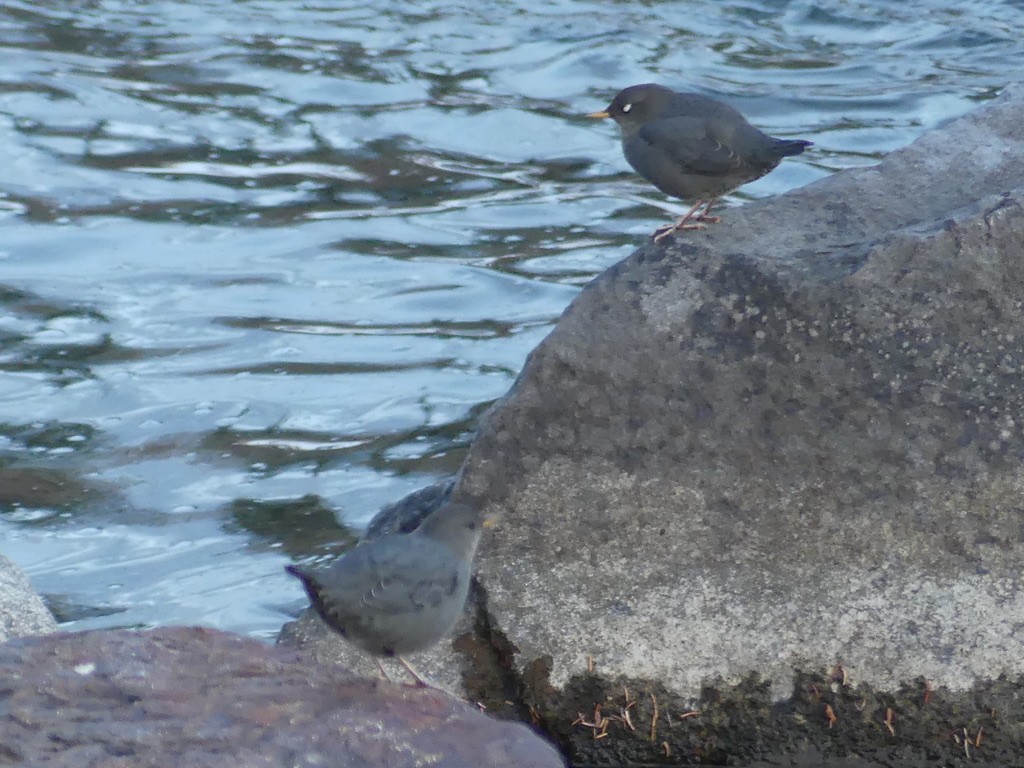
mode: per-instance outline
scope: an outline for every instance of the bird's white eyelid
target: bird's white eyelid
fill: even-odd
[[[632,103],[626,103],[622,108],[622,112],[626,113],[630,111],[632,107]]]

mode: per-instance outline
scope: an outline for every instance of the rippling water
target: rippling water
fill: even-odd
[[[0,168],[0,550],[24,566],[69,626],[81,628],[196,622],[269,637],[303,601],[280,567],[290,559],[341,551],[379,506],[458,468],[480,411],[508,388],[524,360],[585,281],[627,254],[675,208],[627,170],[613,126],[582,119],[624,85],[651,80],[723,96],[774,135],[812,139],[816,148],[734,195],[733,202],[778,193],[842,168],[869,163],[1024,77],[1024,15],[1014,2],[762,2],[510,1],[369,3],[113,0],[8,2],[0,6]]]

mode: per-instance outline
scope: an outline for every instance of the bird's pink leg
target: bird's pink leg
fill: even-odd
[[[717,223],[721,221],[721,217],[710,215],[711,207],[717,202],[719,198],[713,198],[708,201],[703,211],[694,217],[695,221],[711,223]]]
[[[389,682],[393,682],[391,678],[378,658],[374,657],[374,660],[383,678]]]
[[[657,242],[669,234],[683,230],[688,230],[703,229],[705,225],[700,215],[694,216],[695,212],[706,202],[703,200],[698,200],[680,219],[673,224],[663,226],[654,232],[654,241]],[[697,219],[692,222],[691,219]]]
[[[427,680],[419,674],[405,658],[398,654],[396,658],[411,676],[415,679],[417,687],[424,687],[442,690],[437,686]]]

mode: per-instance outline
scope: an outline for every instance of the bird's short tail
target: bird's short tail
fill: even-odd
[[[289,565],[285,565],[285,571],[299,579],[307,589],[313,582],[312,576],[306,570],[299,566]]]
[[[792,156],[801,154],[807,147],[812,146],[812,142],[803,140],[788,140],[776,139],[775,147],[780,157]]]

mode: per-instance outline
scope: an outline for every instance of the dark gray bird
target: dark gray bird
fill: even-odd
[[[290,565],[285,569],[301,581],[314,609],[327,624],[349,641],[377,657],[396,657],[422,686],[429,686],[402,656],[435,644],[452,629],[464,609],[470,582],[472,561],[484,524],[478,511],[466,504],[450,503],[434,511],[413,532],[386,534],[357,546],[328,567],[316,569]]]
[[[604,111],[587,115],[593,118],[613,118],[620,128],[624,155],[633,168],[665,194],[696,203],[675,225],[661,228],[655,235],[656,240],[676,230],[697,228],[720,220],[710,214],[711,207],[722,195],[773,170],[783,158],[801,153],[812,143],[804,140],[784,140],[771,137],[754,127],[731,106],[699,94],[675,92],[662,86],[648,83],[628,87],[619,92]]]

